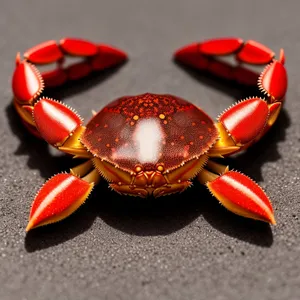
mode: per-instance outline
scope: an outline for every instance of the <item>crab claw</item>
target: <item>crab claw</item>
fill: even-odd
[[[287,73],[285,68],[283,64],[278,61],[273,61],[272,63],[268,65],[262,73],[259,79],[258,83],[260,88],[263,92],[269,96],[270,96],[275,99],[280,100],[285,96],[287,89],[287,84],[288,86],[287,79]]]
[[[104,44],[100,44],[99,46],[98,44],[99,54],[95,56],[91,63],[94,70],[101,70],[118,65],[126,61],[128,57],[126,53],[121,50],[111,46]]]
[[[268,222],[274,225],[276,224],[271,203],[261,187],[248,177],[238,172],[233,171],[229,171],[206,184],[208,188],[217,199],[229,210],[234,213],[245,217]]]
[[[14,94],[16,98],[20,104],[29,104],[43,91],[44,85],[43,81],[39,72],[36,67],[29,63],[25,61],[18,63],[13,75],[12,82],[12,89]]]
[[[174,57],[175,60],[183,64],[200,69],[201,70],[205,69],[209,66],[209,61],[207,57],[203,55],[199,52],[199,44],[197,43],[193,43],[182,48],[175,52]]]
[[[28,224],[25,231],[27,231],[40,226],[52,223],[57,222],[67,217],[80,207],[80,205],[84,203],[93,188],[94,183],[89,183],[73,175],[65,173],[62,173],[50,178],[41,188],[35,198],[32,205]]]
[[[218,119],[221,124],[223,125],[226,130],[231,136],[235,142],[237,146],[241,146],[251,141],[258,136],[259,132],[260,134],[266,125],[269,115],[269,109],[267,103],[263,99],[256,97],[252,97],[254,98],[247,99],[237,103],[224,112]]]
[[[78,114],[69,108],[65,105],[57,101],[50,99],[46,98],[42,98],[34,105],[33,115],[36,126],[41,135],[49,144],[58,146],[62,145],[65,141],[82,123],[82,121]]]

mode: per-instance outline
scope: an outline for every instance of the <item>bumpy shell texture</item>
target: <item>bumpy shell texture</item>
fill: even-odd
[[[180,98],[170,95],[160,95],[148,93],[136,96],[129,96],[120,98],[103,108],[88,124],[85,132],[80,141],[88,148],[88,150],[97,157],[112,163],[117,166],[125,170],[133,171],[136,166],[140,165],[146,170],[153,170],[157,164],[163,164],[166,171],[174,169],[183,163],[192,159],[200,156],[207,152],[217,139],[218,133],[211,118],[200,109],[188,102]]]

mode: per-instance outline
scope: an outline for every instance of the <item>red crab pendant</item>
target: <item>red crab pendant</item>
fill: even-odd
[[[80,117],[72,110],[60,102],[44,97],[38,99],[43,87],[43,77],[29,61],[36,63],[45,63],[61,60],[61,55],[55,52],[63,51],[73,55],[93,56],[92,61],[98,60],[99,65],[107,67],[123,61],[127,56],[120,51],[112,48],[104,48],[112,63],[103,62],[95,53],[96,47],[84,47],[85,43],[68,39],[66,45],[54,46],[55,43],[43,44],[28,51],[24,61],[17,60],[17,65],[13,78],[14,103],[17,110],[27,128],[33,133],[40,136],[57,149],[80,158],[85,158],[86,162],[72,169],[69,174],[65,173],[56,175],[47,181],[39,191],[32,205],[27,230],[64,219],[76,210],[86,199],[94,186],[103,178],[108,181],[110,187],[118,193],[143,197],[152,196],[157,197],[183,191],[190,186],[193,179],[205,184],[215,197],[229,210],[242,216],[275,224],[273,209],[269,199],[261,188],[247,176],[214,162],[213,158],[227,156],[242,150],[261,138],[277,119],[287,87],[287,78],[282,50],[279,60],[275,60],[272,51],[254,41],[243,42],[239,39],[219,39],[191,45],[179,50],[175,55],[176,59],[197,68],[205,69],[228,79],[233,79],[246,83],[252,83],[253,76],[240,66],[232,67],[217,60],[217,56],[235,54],[240,62],[254,64],[269,64],[259,78],[259,86],[268,95],[266,100],[254,97],[239,102],[227,110],[214,122],[204,111],[187,101],[172,95],[146,94],[122,97],[107,105],[84,126]],[[87,68],[92,69],[91,65],[86,63],[73,72],[64,72],[66,78],[81,77]],[[62,71],[55,71],[57,75],[50,77],[54,86],[65,81],[58,79]]]

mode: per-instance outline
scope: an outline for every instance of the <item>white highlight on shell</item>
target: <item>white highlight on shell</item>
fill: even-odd
[[[236,111],[231,118],[227,118],[225,121],[225,124],[227,128],[234,128],[240,123],[248,116],[253,114],[259,104],[257,101],[252,102],[254,103],[249,103],[247,106],[242,109]],[[252,118],[255,119],[255,117]]]
[[[133,133],[133,138],[132,142],[129,141],[127,145],[123,145],[114,152],[112,156],[113,159],[124,158],[135,158],[138,162],[143,163],[156,163],[159,158],[159,154],[161,151],[163,139],[163,132],[159,120],[153,119],[142,119],[144,120],[139,120]]]
[[[159,121],[155,119],[146,119],[140,121],[135,131],[133,139],[137,144],[138,150],[137,152],[139,161],[142,163],[154,163],[158,161],[159,155],[161,148],[163,136]]]
[[[40,103],[43,107],[43,109],[46,113],[49,118],[50,119],[57,123],[62,124],[63,124],[64,127],[70,131],[72,131],[76,128],[77,124],[72,117],[69,116],[65,113],[60,110],[60,108],[58,108],[50,103],[46,101],[43,101]]]

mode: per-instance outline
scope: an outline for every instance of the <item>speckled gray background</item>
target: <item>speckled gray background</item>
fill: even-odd
[[[41,1],[28,0],[16,1],[1,1],[0,8],[0,52],[1,58],[0,81],[1,106],[0,115],[0,208],[0,299],[210,299],[221,300],[250,299],[293,300],[300,299],[300,220],[299,185],[300,105],[300,33],[299,2],[295,0],[219,1],[208,0],[162,1],[155,0],[65,1],[61,0]],[[46,144],[29,136],[22,127],[10,103],[12,98],[10,83],[15,53],[48,39],[58,39],[64,36],[75,36],[115,45],[129,52],[130,61],[121,68],[59,90],[57,94],[87,119],[91,116],[91,109],[99,109],[118,96],[145,92],[172,93],[195,102],[214,117],[245,92],[182,68],[172,62],[171,55],[175,49],[193,41],[227,35],[256,39],[278,52],[281,46],[286,49],[289,88],[286,105],[276,125],[264,139],[239,157],[227,161],[233,167],[251,176],[264,187],[274,204],[278,225],[274,227],[235,216],[223,209],[200,184],[180,195],[151,201],[118,196],[108,190],[106,184],[101,184],[82,208],[71,217],[62,223],[33,231],[26,236],[24,231],[32,199],[39,187],[49,176],[73,166],[75,162],[48,148]]]

